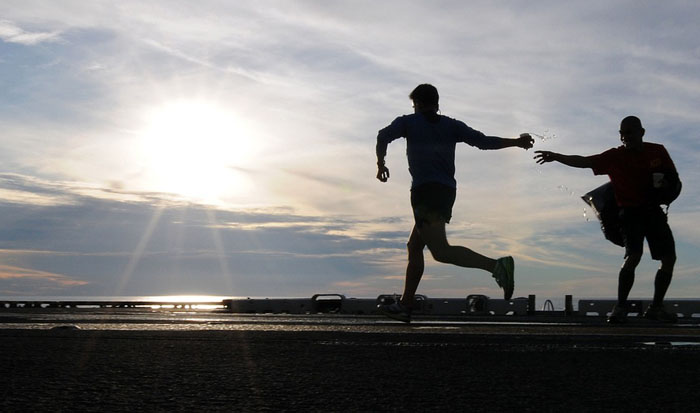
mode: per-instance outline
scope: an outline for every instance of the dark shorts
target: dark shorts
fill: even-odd
[[[626,252],[625,253],[626,257],[632,254],[636,254],[641,255],[643,251],[643,242],[646,237],[651,255],[654,260],[659,260],[670,254],[675,254],[675,243],[672,232],[668,224],[666,215],[658,205],[653,207],[625,208],[620,209],[620,215],[622,226],[622,230]]]
[[[411,190],[411,204],[413,211],[416,226],[420,228],[424,222],[430,223],[441,219],[448,224],[452,215],[452,208],[454,204],[456,196],[456,189],[439,183],[428,183],[419,186]]]

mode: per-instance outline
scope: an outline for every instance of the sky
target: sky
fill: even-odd
[[[413,112],[408,94],[419,83],[432,83],[439,89],[441,112],[489,135],[512,137],[524,132],[536,134],[535,148],[482,151],[464,144],[457,147],[457,198],[448,232],[449,241],[492,257],[511,255],[516,259],[516,296],[614,297],[624,250],[604,240],[596,219],[579,197],[608,179],[558,164],[536,165],[534,149],[589,156],[619,145],[619,121],[627,115],[639,115],[646,129],[645,140],[665,144],[678,169],[685,189],[668,211],[679,257],[668,297],[700,298],[700,192],[698,188],[700,149],[700,4],[694,1],[534,1],[128,1],[65,1],[2,0],[0,8],[0,297],[78,296],[213,295],[231,297],[308,297],[319,292],[366,298],[401,292],[406,259],[405,244],[413,224],[408,198],[410,183],[403,139],[391,143],[386,160],[392,176],[386,184],[376,180],[375,134],[398,116]],[[418,292],[429,297],[501,296],[489,273],[437,263],[426,252],[426,272]],[[645,250],[631,297],[651,297],[656,266]]]

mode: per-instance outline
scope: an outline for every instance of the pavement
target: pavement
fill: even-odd
[[[635,321],[623,326],[611,326],[601,323],[515,321],[425,318],[407,325],[377,316],[337,316],[324,314],[300,316],[231,314],[217,311],[77,310],[11,310],[0,311],[0,411],[34,410],[143,411],[186,410],[229,411],[501,411],[692,411],[700,405],[697,379],[700,375],[700,330],[697,324],[667,325]]]

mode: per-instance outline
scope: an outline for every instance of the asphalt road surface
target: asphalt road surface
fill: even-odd
[[[152,317],[136,316],[91,317],[92,313],[18,317],[0,312],[0,411],[88,410],[93,411],[434,411],[693,411],[700,407],[700,331],[697,326],[670,326],[635,323],[625,326],[519,323],[476,323],[432,320],[406,325],[375,317],[213,317],[208,314],[156,314]]]

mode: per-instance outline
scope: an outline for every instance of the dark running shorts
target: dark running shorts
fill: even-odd
[[[633,253],[641,255],[643,251],[643,242],[646,237],[651,255],[654,260],[659,260],[671,253],[675,254],[675,243],[672,232],[668,224],[666,215],[658,205],[653,207],[627,208],[622,208],[620,212],[625,248],[625,258]]]
[[[439,183],[428,183],[419,186],[411,190],[411,204],[416,225],[420,228],[424,222],[432,223],[442,218],[448,224],[451,218],[452,210],[456,196],[456,189],[450,187]]]

